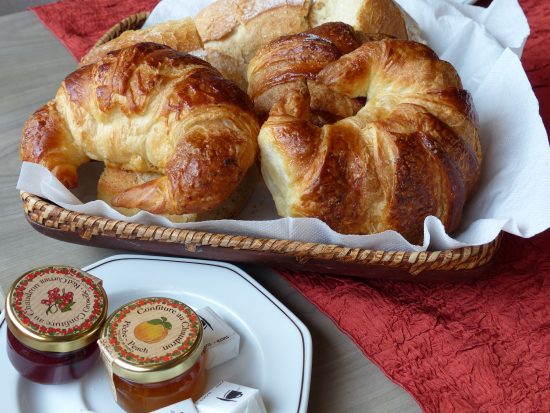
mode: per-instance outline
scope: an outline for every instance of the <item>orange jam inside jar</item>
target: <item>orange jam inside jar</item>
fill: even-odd
[[[6,298],[7,348],[8,357],[15,368],[23,376],[32,381],[47,384],[63,383],[79,378],[89,371],[98,356],[97,340],[107,314],[107,298],[99,279],[78,269],[66,266],[49,266],[31,270],[20,277],[11,285]]]
[[[174,299],[159,297],[150,297],[132,301],[113,312],[104,325],[99,342],[101,355],[111,379],[112,390],[116,401],[128,413],[147,413],[189,398],[196,400],[203,394],[206,380],[205,357],[203,350],[203,329],[198,315],[187,305]]]

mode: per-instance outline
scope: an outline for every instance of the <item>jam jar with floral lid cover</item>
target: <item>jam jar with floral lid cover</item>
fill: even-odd
[[[107,314],[107,296],[99,279],[77,268],[56,265],[34,269],[24,274],[13,283],[6,296],[7,348],[8,358],[21,375],[32,381],[47,384],[55,384],[67,382],[82,376],[88,371],[96,360],[98,355],[97,341]]]
[[[143,413],[150,412],[189,398],[196,400],[203,394],[206,380],[206,362],[203,350],[203,328],[199,317],[188,305],[174,299],[162,297],[150,297],[135,300],[115,310],[105,323],[98,343],[101,351],[101,355],[108,372],[115,400],[126,411],[132,413]]]

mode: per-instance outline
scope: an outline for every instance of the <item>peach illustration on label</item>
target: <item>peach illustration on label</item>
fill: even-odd
[[[172,327],[172,323],[168,322],[166,317],[162,317],[159,319],[154,319],[147,321],[142,322],[134,328],[134,336],[139,340],[146,343],[151,344],[156,343],[164,339],[167,335],[169,331]]]

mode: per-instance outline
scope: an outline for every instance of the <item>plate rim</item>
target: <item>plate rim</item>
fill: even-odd
[[[181,262],[194,265],[202,265],[222,268],[230,271],[244,280],[254,288],[270,302],[275,307],[293,324],[300,334],[303,355],[301,373],[301,383],[299,399],[297,409],[297,413],[306,413],[308,408],[311,380],[312,358],[312,340],[310,331],[299,318],[265,288],[242,269],[232,264],[220,261],[173,257],[167,256],[132,254],[116,254],[82,267],[82,271],[91,271],[111,262],[127,260],[140,260],[170,262]]]

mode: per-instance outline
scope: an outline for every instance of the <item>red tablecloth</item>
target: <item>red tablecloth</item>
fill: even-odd
[[[490,279],[458,284],[426,283],[420,284],[344,278],[317,274],[280,271],[282,275],[356,343],[366,356],[379,366],[392,380],[402,386],[429,412],[550,412],[550,231],[528,240],[506,235]],[[125,16],[152,8],[159,0],[101,1],[64,0],[65,1],[32,9],[45,24],[69,49],[78,60],[107,29]],[[532,31],[524,51],[523,62],[541,105],[541,113],[548,129],[550,122],[550,60],[546,45],[550,42],[550,1],[524,0],[520,2],[527,15]]]

